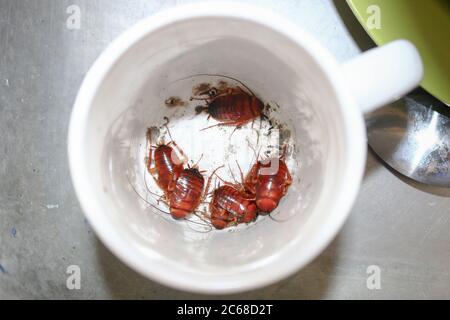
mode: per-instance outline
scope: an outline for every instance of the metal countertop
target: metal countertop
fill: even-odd
[[[199,295],[177,291],[147,280],[128,268],[111,254],[97,239],[86,222],[74,193],[69,174],[66,146],[68,123],[73,102],[84,75],[95,59],[116,36],[140,19],[161,9],[186,1],[37,0],[0,0],[0,151],[2,155],[0,162],[0,299],[15,298],[61,298],[65,299],[130,298],[204,298]],[[450,190],[423,186],[396,175],[369,153],[364,181],[357,201],[345,226],[328,249],[306,268],[288,279],[263,289],[226,297],[237,298],[282,298],[363,299],[384,298],[450,298]],[[342,0],[290,0],[286,1],[244,1],[259,4],[282,14],[313,34],[341,61],[351,58],[370,42]],[[79,265],[82,273],[82,290],[67,290],[66,285],[66,268],[71,264]],[[69,15],[66,11],[70,5],[78,5],[81,11],[81,25],[79,30],[68,30],[66,23]],[[381,274],[381,289],[369,290],[367,286],[367,268],[372,265],[379,266]]]

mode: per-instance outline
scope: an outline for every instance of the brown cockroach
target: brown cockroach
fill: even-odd
[[[209,207],[211,218],[211,222],[216,229],[222,229],[232,224],[249,223],[256,219],[258,212],[256,204],[253,198],[248,196],[245,192],[236,188],[231,185],[224,185],[215,189]]]
[[[136,194],[137,194],[140,199],[150,206],[159,211],[165,214],[170,214],[170,212],[167,212],[163,210],[154,204],[148,201],[145,197],[140,194],[136,188],[131,182],[129,176],[127,175],[128,182],[131,187]],[[204,218],[198,215],[194,212],[192,213],[197,216],[202,222],[196,221],[191,220],[186,217],[183,219],[190,223],[198,225],[205,227],[207,227],[208,232],[212,230],[210,222],[205,220]]]
[[[203,129],[204,130],[217,126],[235,126],[238,128],[247,123],[253,121],[259,117],[264,117],[264,104],[248,87],[238,80],[227,76],[221,76],[223,77],[232,79],[240,83],[247,91],[238,86],[219,89],[213,87],[199,94],[201,96],[207,96],[203,98],[191,97],[191,100],[202,100],[206,102],[206,106],[197,106],[195,110],[197,114],[205,111],[208,115],[208,119],[212,117],[220,123]]]
[[[184,163],[187,162],[185,154],[172,138],[167,123],[165,125],[171,141],[167,144],[162,143],[156,146],[151,145],[151,131],[147,130],[147,138],[150,143],[150,147],[149,156],[147,162],[147,169],[157,184],[164,193],[157,202],[161,201],[168,206],[171,216],[176,219],[183,219],[196,210],[203,198],[204,180],[202,173],[198,168],[198,162],[192,167],[185,168]],[[186,161],[183,162],[179,159],[175,151],[170,145],[173,145]],[[207,190],[209,187],[211,176],[208,180]],[[152,162],[154,162],[154,166],[152,168]]]
[[[204,186],[205,182],[201,171],[198,170],[197,163],[195,166],[184,169],[176,181],[174,185],[173,189],[169,190],[168,204],[172,217],[176,219],[182,219],[191,213],[195,212],[197,208],[205,199],[209,191],[211,180],[216,171],[220,169],[220,167],[214,170],[208,179],[205,189]]]
[[[170,189],[173,189],[173,185],[184,169],[184,163],[180,160],[175,151],[171,146],[172,144],[183,158],[186,163],[186,158],[183,152],[172,138],[166,123],[165,126],[171,140],[168,144],[160,143],[156,145],[152,145],[152,138],[151,140],[152,133],[150,127],[147,131],[147,140],[150,144],[149,156],[146,165],[148,171],[159,187],[164,193],[167,198]],[[153,168],[152,166],[152,162],[154,162]]]
[[[255,220],[258,214],[258,210],[255,201],[254,195],[248,193],[245,187],[242,172],[240,168],[242,183],[235,182],[235,183],[226,182],[217,175],[216,175],[224,184],[224,186],[220,186],[214,190],[209,207],[211,222],[216,229],[222,229],[228,226],[243,223],[249,223]]]
[[[183,170],[174,184],[173,189],[169,190],[168,201],[170,212],[173,218],[178,219],[184,218],[196,210],[196,208],[201,204],[205,180],[203,176],[197,168],[193,167],[194,168],[187,168]]]
[[[237,224],[236,223],[236,217],[234,217],[231,213],[220,207],[216,205],[213,205],[211,201],[209,207],[211,223],[216,229],[221,230],[231,225]]]
[[[255,198],[256,204],[261,214],[267,214],[272,212],[278,205],[282,197],[286,195],[287,191],[292,182],[292,177],[285,162],[286,151],[286,147],[285,145],[283,153],[278,159],[272,158],[261,161],[257,160],[247,175],[244,181],[244,186],[249,194],[254,194]],[[277,169],[274,173],[272,166],[275,160],[278,164]]]

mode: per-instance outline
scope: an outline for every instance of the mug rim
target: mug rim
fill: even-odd
[[[201,293],[232,293],[254,289],[271,284],[297,272],[322,252],[333,239],[341,228],[350,212],[357,195],[363,175],[367,150],[366,141],[366,134],[362,112],[356,104],[344,82],[340,67],[334,57],[310,35],[288,20],[269,11],[252,5],[231,3],[217,3],[213,5],[201,3],[194,3],[166,9],[144,19],[125,31],[105,49],[87,73],[77,95],[72,111],[69,128],[68,145],[69,166],[74,188],[84,214],[97,235],[105,246],[130,267],[146,277],[174,288]],[[101,217],[93,213],[104,210],[99,202],[88,193],[89,178],[84,167],[83,137],[90,109],[97,92],[111,68],[129,49],[148,35],[174,22],[208,17],[218,17],[244,20],[267,27],[277,32],[305,50],[323,71],[332,87],[341,112],[346,141],[351,145],[345,158],[351,162],[346,164],[348,178],[341,182],[340,196],[335,196],[331,221],[326,221],[313,240],[309,238],[309,243],[304,253],[289,257],[291,262],[283,264],[278,261],[277,269],[250,280],[237,273],[233,281],[215,279],[214,284],[199,280],[182,267],[167,268],[167,263],[163,260],[158,268],[146,266],[144,259],[137,252],[132,252],[117,231]],[[173,270],[179,273],[174,275]]]

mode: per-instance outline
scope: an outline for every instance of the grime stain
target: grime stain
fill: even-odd
[[[212,87],[211,84],[207,83],[201,83],[193,87],[192,92],[193,96],[196,96],[205,95],[211,88]]]
[[[0,274],[6,274],[7,272],[5,268],[0,264]]]
[[[168,107],[183,107],[187,105],[188,104],[179,97],[175,96],[176,97],[171,97],[165,100],[165,105]]]
[[[222,80],[218,82],[218,86],[217,86],[219,90],[227,90],[225,89],[229,88],[229,86],[227,82]]]
[[[14,226],[11,230],[11,236],[14,238],[16,238],[17,232],[16,228]]]

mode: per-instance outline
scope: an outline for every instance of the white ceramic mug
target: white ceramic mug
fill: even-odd
[[[142,21],[119,37],[98,59],[85,78],[74,105],[69,132],[69,156],[71,173],[76,192],[88,220],[103,243],[126,264],[149,278],[178,289],[207,293],[229,293],[252,289],[273,283],[294,273],[311,261],[330,243],[346,220],[356,196],[363,176],[367,149],[363,113],[397,99],[419,84],[423,71],[420,58],[415,48],[407,41],[397,41],[365,53],[341,65],[310,36],[291,23],[265,10],[238,4],[192,4],[167,10]],[[161,116],[160,93],[172,81],[197,73],[210,73],[231,75],[243,81],[264,99],[276,101],[284,108],[279,112],[293,128],[299,166],[292,187],[278,208],[282,212],[296,212],[285,224],[266,219],[253,227],[233,232],[211,232],[195,236],[184,223],[162,218],[151,209],[143,210],[143,205],[127,181],[125,173],[134,172],[143,160],[129,152],[136,141],[130,138]]]

